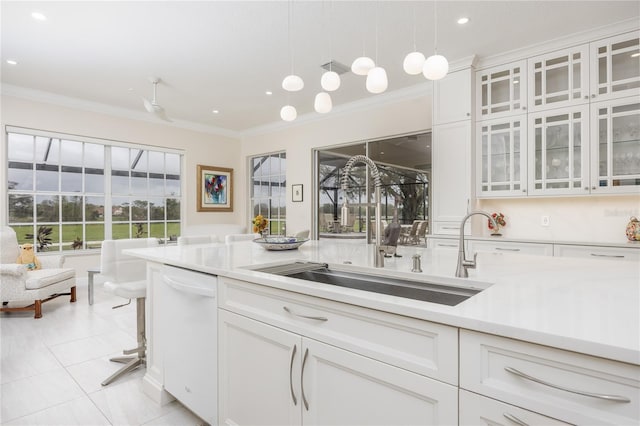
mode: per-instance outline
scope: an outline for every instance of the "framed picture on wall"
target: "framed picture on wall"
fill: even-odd
[[[197,212],[229,212],[233,211],[233,169],[213,166],[197,165]]]
[[[302,202],[303,200],[303,185],[301,184],[296,184],[292,185],[292,201],[295,202]]]

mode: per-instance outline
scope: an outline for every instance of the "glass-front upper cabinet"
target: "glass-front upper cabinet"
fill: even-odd
[[[527,137],[527,121],[525,113],[511,118],[492,120],[486,120],[477,124],[477,168],[478,172],[477,181],[477,197],[491,198],[490,197],[527,196],[527,171],[526,167]]]
[[[636,31],[591,43],[591,91],[592,101],[598,101],[627,96],[640,96],[640,34]]]
[[[640,99],[627,98],[591,104],[592,148],[591,161],[592,165],[591,178],[591,187],[592,193],[606,192],[621,193],[640,193]]]
[[[477,120],[491,119],[515,115],[525,112],[527,95],[526,90],[526,60],[516,62],[487,69],[476,72],[477,108],[478,113]]]
[[[589,165],[588,118],[589,104],[576,107],[564,108],[549,111],[529,114],[529,157],[528,162],[529,176],[528,195],[534,195],[589,194]]]
[[[589,71],[588,64],[589,46],[585,44],[573,48],[538,56],[528,60],[528,106],[530,112],[585,103],[589,101]]]

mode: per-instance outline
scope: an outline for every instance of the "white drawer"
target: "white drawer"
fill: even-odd
[[[219,288],[219,307],[326,343],[330,344],[430,377],[455,385],[458,383],[458,328],[373,310],[228,278],[222,278]]]
[[[458,239],[438,238],[428,238],[428,248],[433,248],[450,249],[457,250],[459,246],[459,242]]]
[[[460,231],[460,222],[433,222],[433,229],[432,234],[451,235],[459,235]],[[465,235],[470,235],[471,231],[471,226],[469,220],[465,225]]]
[[[460,390],[459,395],[459,426],[473,426],[484,425],[488,426],[539,425],[552,426],[569,424],[557,420],[492,399],[470,392],[464,390]]]
[[[469,251],[471,252],[488,251],[498,253],[514,253],[538,255],[553,256],[553,244],[530,243],[499,241],[469,240]]]
[[[493,398],[551,417],[574,424],[587,424],[636,425],[640,423],[640,366],[617,362],[533,344],[465,330],[460,330],[460,387]],[[521,373],[531,377],[526,379]]]
[[[568,245],[554,244],[554,256],[575,257],[581,257],[597,259],[621,260],[640,261],[640,249],[615,247],[593,246]]]

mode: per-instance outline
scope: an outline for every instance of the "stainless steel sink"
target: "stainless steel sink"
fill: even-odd
[[[482,289],[455,286],[439,283],[407,280],[355,272],[330,269],[327,264],[311,263],[295,263],[258,269],[257,271],[286,276],[299,279],[355,289],[441,304],[454,306],[482,291]]]

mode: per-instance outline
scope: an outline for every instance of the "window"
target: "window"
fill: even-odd
[[[99,248],[104,239],[147,237],[168,238],[179,235],[181,195],[181,153],[136,146],[129,146],[114,142],[85,138],[75,138],[59,135],[10,129],[7,134],[8,223],[16,232],[20,243],[33,242],[40,251],[54,251]]]
[[[285,227],[286,223],[286,153],[283,152],[250,158],[251,178],[250,176],[251,187],[250,194],[252,210],[252,218],[259,214],[269,219],[269,233],[273,235],[285,235],[286,231]]]

